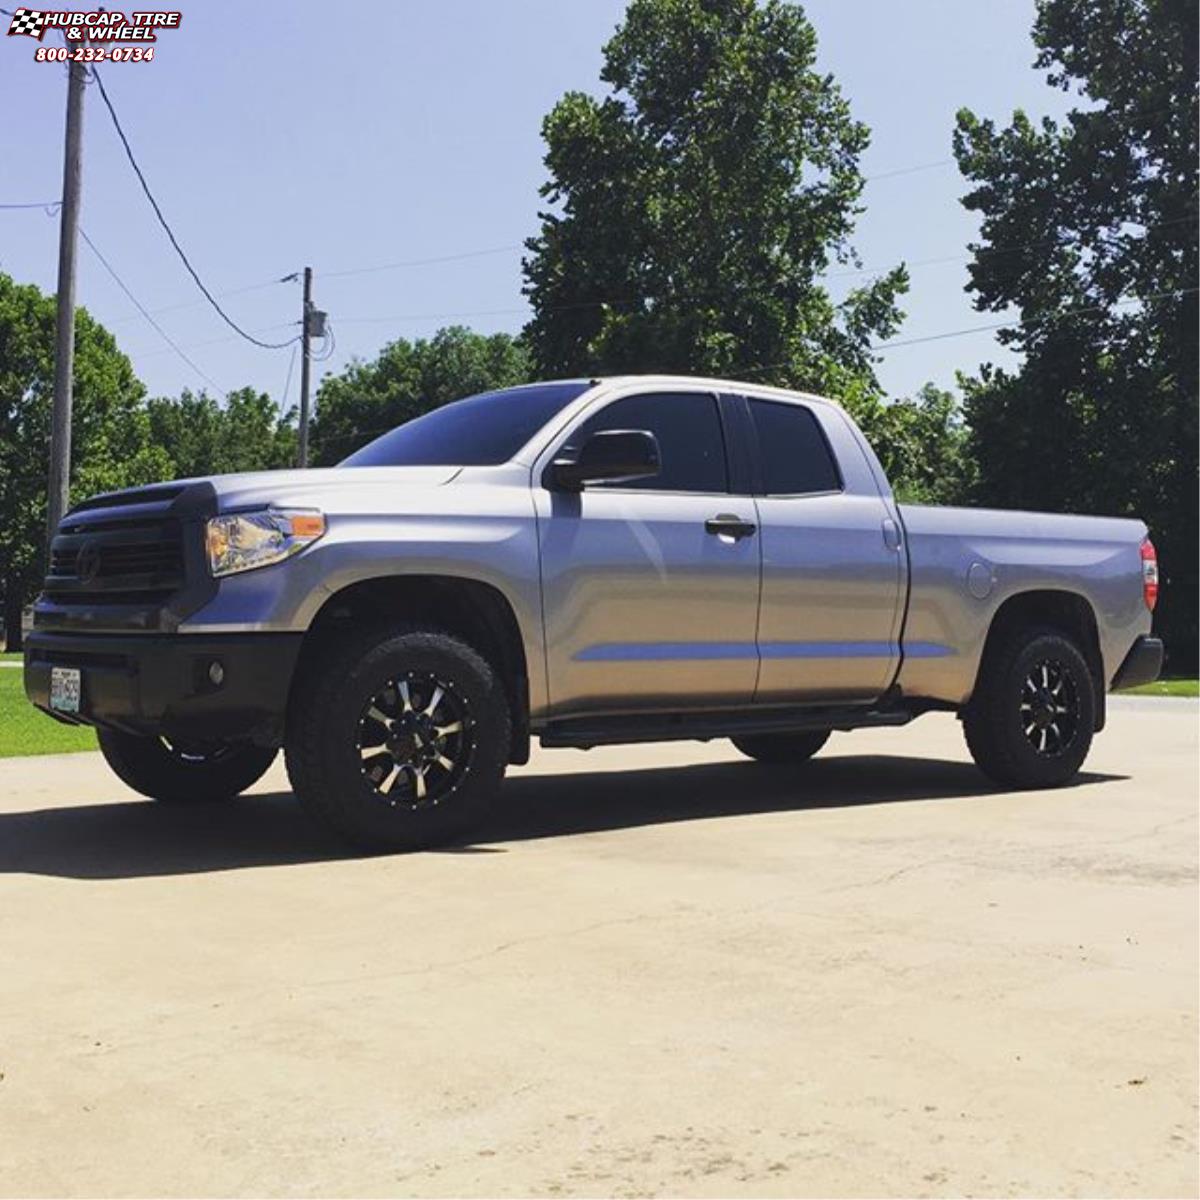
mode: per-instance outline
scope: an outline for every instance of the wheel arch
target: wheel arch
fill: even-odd
[[[373,577],[349,584],[328,597],[315,614],[305,634],[295,678],[302,678],[301,665],[320,643],[364,622],[417,621],[432,624],[462,638],[489,662],[503,682],[513,724],[510,763],[525,763],[529,756],[529,694],[526,649],[511,601],[494,585],[468,577],[432,574],[404,574]]]
[[[993,615],[988,630],[972,690],[973,695],[995,648],[1016,629],[1043,627],[1056,629],[1074,640],[1084,655],[1091,673],[1095,705],[1095,732],[1102,730],[1106,719],[1106,697],[1105,676],[1099,638],[1099,628],[1095,611],[1089,599],[1080,593],[1066,589],[1034,589],[1020,592],[1006,598]]]

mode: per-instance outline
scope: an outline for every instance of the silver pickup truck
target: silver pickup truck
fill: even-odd
[[[976,764],[1003,786],[1061,785],[1077,772],[1105,718],[1106,691],[1156,679],[1164,648],[1150,635],[1158,568],[1145,525],[1135,520],[899,505],[865,437],[838,404],[811,396],[722,380],[649,376],[542,383],[461,399],[384,434],[334,468],[193,479],[96,496],[70,510],[55,537],[24,660],[28,698],[59,720],[96,725],[104,757],[125,783],[150,796],[177,803],[233,797],[259,778],[282,746],[296,796],[348,840],[368,848],[417,847],[455,836],[479,820],[496,795],[507,764],[526,762],[532,736],[553,747],[725,737],[758,762],[798,765],[816,753],[834,730],[902,724],[931,709],[957,712]]]

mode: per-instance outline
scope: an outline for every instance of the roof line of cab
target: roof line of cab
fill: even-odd
[[[747,381],[685,374],[661,374],[645,373],[593,377],[590,381],[594,386],[602,385],[651,384],[655,386],[678,384],[701,385],[718,390],[731,391],[745,390],[757,395],[773,395],[787,399],[802,398],[806,400],[841,407],[836,400],[813,393]]]

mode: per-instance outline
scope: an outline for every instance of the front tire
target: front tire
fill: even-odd
[[[354,846],[368,851],[417,849],[447,841],[484,819],[504,777],[510,749],[511,719],[503,687],[489,663],[460,639],[435,628],[409,626],[398,629],[378,629],[331,641],[317,651],[293,684],[285,744],[287,769],[296,795],[311,814]]]
[[[1009,787],[1046,788],[1065,784],[1077,774],[1089,751],[1093,736],[1095,717],[1094,679],[1083,653],[1071,639],[1055,629],[1016,630],[988,652],[974,696],[962,715],[967,745],[978,767],[989,777]]]
[[[800,764],[810,759],[827,743],[831,730],[818,730],[783,734],[748,735],[731,739],[735,747],[749,757],[761,762],[772,764]]]
[[[99,747],[110,767],[125,784],[144,795],[166,803],[192,804],[232,799],[261,778],[275,759],[277,750],[248,743],[187,743],[102,729],[98,731]]]

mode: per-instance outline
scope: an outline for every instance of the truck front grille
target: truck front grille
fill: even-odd
[[[34,628],[59,633],[135,632],[172,631],[189,615],[201,608],[216,592],[216,583],[206,568],[203,543],[205,522],[216,512],[216,491],[211,481],[199,480],[131,489],[95,496],[75,506],[64,517],[51,544],[43,590],[34,606]]]
[[[177,520],[139,520],[106,522],[102,525],[73,525],[68,517],[63,523],[51,547],[49,570],[44,583],[45,594],[59,603],[153,603],[185,585],[185,569],[181,526]]]

